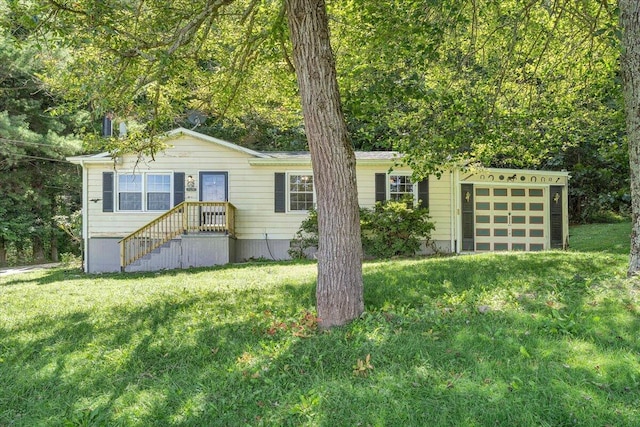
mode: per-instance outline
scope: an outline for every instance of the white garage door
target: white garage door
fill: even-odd
[[[474,238],[476,251],[536,251],[545,249],[548,241],[546,234],[546,213],[547,187],[508,187],[476,185],[474,189]]]

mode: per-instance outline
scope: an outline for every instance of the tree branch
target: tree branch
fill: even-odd
[[[235,0],[209,0],[201,12],[197,16],[190,20],[187,24],[180,28],[174,33],[173,42],[169,48],[167,53],[171,55],[179,48],[191,42],[191,41],[201,26],[207,19],[217,15],[220,8],[226,5],[232,4]]]
[[[55,0],[46,0],[57,9],[76,14],[86,16],[88,16],[87,12],[83,10],[75,9],[65,5]]]

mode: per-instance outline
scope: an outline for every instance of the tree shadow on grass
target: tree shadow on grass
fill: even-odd
[[[113,305],[105,314],[82,310],[55,318],[40,316],[13,329],[0,329],[0,384],[7,392],[0,400],[0,425],[276,425],[523,425],[634,425],[638,417],[638,340],[633,338],[639,326],[637,312],[618,317],[606,316],[618,306],[584,305],[594,290],[574,270],[592,269],[593,275],[608,271],[603,267],[589,267],[589,261],[574,260],[571,268],[565,266],[567,259],[555,254],[541,259],[501,258],[499,263],[484,258],[452,259],[442,264],[430,260],[366,264],[365,279],[367,313],[346,327],[320,332],[304,322],[313,304],[313,283],[284,284],[267,290],[246,288],[232,293],[186,289],[142,306]],[[544,299],[552,284],[566,290],[556,295],[565,306],[589,318],[603,317],[594,324],[563,328]],[[506,303],[483,314],[475,308],[494,287]],[[606,330],[616,330],[616,336],[608,336]],[[519,294],[531,294],[519,302]]]
[[[529,260],[530,268],[541,276],[564,281],[565,291],[561,296],[566,308],[578,317],[567,319],[562,309],[555,310],[546,304],[520,308],[508,307],[481,313],[470,294],[483,294],[486,286],[472,280],[434,290],[429,288],[442,278],[442,271],[433,271],[422,263],[396,269],[392,275],[403,285],[390,302],[387,290],[375,290],[379,278],[367,274],[369,312],[352,324],[298,343],[280,364],[280,370],[294,365],[305,379],[289,379],[298,384],[288,397],[289,413],[273,408],[259,415],[267,424],[360,425],[570,425],[593,426],[611,425],[634,426],[640,414],[637,404],[640,388],[638,376],[640,344],[636,334],[640,325],[636,308],[629,307],[626,315],[611,316],[620,306],[584,305],[594,292],[569,270],[557,278],[555,271],[563,263],[561,258],[542,263],[549,271],[545,272]],[[421,289],[430,292],[428,300],[407,296],[407,290],[420,294]],[[496,286],[508,286],[513,276],[504,281],[497,280]],[[575,269],[584,269],[578,261]]]
[[[89,281],[102,279],[113,280],[121,280],[125,281],[157,277],[167,277],[200,274],[212,271],[239,270],[264,266],[277,266],[313,264],[314,261],[297,260],[295,261],[261,261],[206,267],[184,269],[162,270],[151,272],[113,273],[91,274],[84,273],[81,269],[63,267],[5,276],[0,278],[0,287],[20,285],[45,285],[62,282]]]
[[[626,343],[615,349],[621,356],[612,358],[607,345],[591,344],[589,334],[550,333],[544,318],[530,321],[530,314],[489,313],[485,315],[462,310],[455,312],[369,313],[349,326],[298,340],[288,339],[286,330],[263,338],[262,346],[270,345],[285,351],[262,353],[260,349],[248,348],[243,375],[237,375],[234,389],[221,388],[212,399],[225,404],[214,405],[188,420],[187,424],[230,425],[461,425],[634,425],[639,414],[637,407],[637,361],[626,363],[625,354],[631,355],[638,350],[638,344]]]
[[[606,257],[580,256],[563,252],[543,252],[545,253],[480,255],[448,258],[436,258],[398,264],[381,262],[365,265],[365,300],[370,306],[381,307],[386,303],[413,306],[430,303],[434,297],[445,295],[465,295],[469,299],[496,289],[502,289],[506,292],[523,292],[527,288],[532,291],[550,284],[555,284],[562,288],[563,284],[585,277],[611,275],[614,267]]]
[[[261,347],[269,328],[280,323],[272,313],[285,313],[284,316],[294,317],[310,304],[309,283],[298,286],[287,285],[273,291],[280,294],[284,303],[275,305],[258,291],[243,290],[231,295],[214,292],[185,293],[141,307],[115,306],[98,316],[88,311],[78,311],[54,318],[38,316],[13,329],[0,328],[0,387],[5,395],[0,398],[0,425],[173,425],[188,424],[194,410],[203,405],[215,411],[227,407],[234,407],[241,398],[233,396],[246,393],[236,386],[254,370],[257,359],[244,353]],[[233,425],[239,421],[240,414],[236,413]]]

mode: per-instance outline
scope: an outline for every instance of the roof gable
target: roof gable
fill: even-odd
[[[238,152],[248,155],[255,158],[273,158],[269,154],[249,149],[227,141],[184,128],[180,127],[166,133],[169,143],[178,140],[182,136],[187,136],[205,142]],[[114,161],[111,153],[107,152],[102,152],[96,154],[68,157],[67,160],[74,164],[97,163],[109,163]]]
[[[182,136],[186,136],[207,143],[244,154],[250,156],[249,160],[250,164],[307,164],[312,160],[309,151],[289,152],[264,152],[257,151],[217,138],[188,129],[180,127],[166,133],[169,143],[179,140]],[[387,163],[396,160],[400,157],[399,153],[390,151],[368,152],[356,151],[355,155],[357,162],[374,163]],[[97,154],[77,156],[67,158],[67,160],[75,164],[98,163],[109,163],[114,161],[111,154],[107,152]]]
[[[229,149],[244,153],[257,158],[271,158],[268,154],[249,149],[227,141],[206,135],[195,131],[180,127],[168,132],[167,137],[178,137],[181,135],[186,135],[191,137],[197,139],[221,146]]]

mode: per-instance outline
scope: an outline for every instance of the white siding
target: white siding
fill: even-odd
[[[162,213],[156,212],[102,212],[102,172],[156,171],[169,172],[184,172],[186,176],[192,175],[196,181],[196,188],[199,189],[199,173],[205,171],[219,171],[228,173],[228,199],[236,208],[236,234],[238,239],[264,239],[266,234],[269,239],[291,239],[299,227],[301,221],[307,216],[303,213],[274,213],[274,174],[280,172],[311,172],[311,167],[302,165],[250,165],[249,160],[255,158],[250,154],[188,136],[183,136],[172,142],[173,146],[155,156],[155,160],[148,158],[139,159],[135,156],[126,156],[116,164],[86,164],[88,171],[88,198],[101,201],[88,203],[87,212],[89,223],[88,237],[123,237],[141,227]],[[444,174],[441,179],[431,176],[429,182],[431,216],[436,225],[432,238],[436,240],[449,240],[451,224],[450,174]],[[387,164],[357,164],[358,194],[359,202],[362,207],[373,207],[375,199],[375,173],[387,173],[393,162]],[[199,191],[185,191],[185,200],[198,200]],[[408,168],[397,168],[396,172],[409,172]]]
[[[451,198],[450,196],[451,174],[445,172],[440,179],[433,175],[429,177],[429,209],[431,217],[431,221],[435,223],[436,228],[432,234],[432,240],[450,240],[451,216]],[[372,207],[375,203],[375,173],[387,173],[392,165],[392,161],[387,165],[357,165],[358,197],[360,206],[365,207]],[[395,168],[392,173],[411,173],[410,168]]]
[[[236,222],[238,238],[246,238],[260,232],[258,238],[262,238],[267,227],[274,229],[274,233],[287,233],[287,239],[294,233],[287,232],[291,227],[291,221],[281,217],[273,217],[273,169],[251,167],[248,162],[252,155],[189,137],[183,137],[173,142],[176,146],[156,155],[154,160],[146,158],[136,163],[136,156],[128,156],[116,165],[97,165],[89,166],[89,176],[88,199],[102,199],[102,172],[157,171],[167,171],[184,172],[186,176],[192,175],[196,181],[196,188],[199,188],[199,173],[205,171],[222,171],[228,173],[228,199],[238,209]],[[88,204],[88,213],[90,226],[89,237],[102,236],[125,236],[161,214],[157,212],[102,212],[102,202]],[[199,191],[186,191],[185,200],[198,200]],[[293,228],[297,230],[297,223]]]
[[[451,223],[452,219],[451,210],[451,190],[452,174],[444,172],[439,180],[436,176],[430,176],[429,180],[430,186],[430,202],[429,207],[431,219],[435,224],[435,229],[432,233],[432,240],[447,241],[451,240]]]

